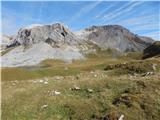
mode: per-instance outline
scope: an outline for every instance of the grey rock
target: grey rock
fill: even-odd
[[[55,23],[57,24],[47,25],[36,25],[23,28],[18,31],[18,33],[15,38],[13,43],[7,46],[10,47],[17,47],[8,53],[3,56],[2,59],[2,66],[5,67],[9,67],[34,65],[39,63],[43,60],[48,59],[60,59],[68,63],[69,61],[69,63],[74,59],[82,59],[84,58],[79,48],[78,49],[79,44],[82,44],[83,39],[80,39],[65,27],[61,24],[59,23]]]
[[[10,36],[2,34],[0,35],[1,47],[1,51],[5,50],[7,47],[8,46],[13,43],[14,36]]]
[[[87,28],[78,34],[87,40],[91,41],[96,44],[101,48],[106,49],[110,48],[111,49],[115,49],[121,52],[127,52],[138,51],[142,51],[147,47],[153,42],[153,39],[152,39],[145,37],[141,37],[132,33],[127,29],[121,26],[117,25],[106,25],[102,26],[94,26]],[[80,34],[81,33],[83,34]]]
[[[23,28],[19,30],[17,35],[15,39],[16,39],[15,42],[17,42],[17,40],[20,44],[25,46],[35,44],[43,41],[51,45],[52,46],[59,46],[63,44],[74,45],[76,44],[77,46],[78,41],[80,41],[72,32],[61,24],[60,23],[56,23],[51,25],[35,26]]]

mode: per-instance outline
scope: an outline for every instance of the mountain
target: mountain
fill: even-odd
[[[155,42],[155,40],[151,39],[153,38],[143,36],[139,36],[141,40],[145,41],[146,42],[151,43],[151,44]]]
[[[94,26],[85,29],[77,32],[73,32],[63,25],[59,23],[54,23],[56,24],[48,25],[38,25],[36,24],[25,27],[20,29],[15,37],[13,37],[10,44],[6,46],[6,51],[4,55],[2,57],[2,66],[5,67],[10,67],[30,65],[34,65],[39,63],[43,60],[48,59],[60,59],[66,62],[70,62],[75,59],[84,59],[86,54],[92,52],[96,52],[96,50],[95,46],[101,49],[115,49],[122,53],[126,52],[135,51],[142,51],[147,47],[153,42],[153,40],[149,38],[141,37],[132,33],[128,30],[127,29],[117,25]]]
[[[9,66],[13,67],[14,66],[18,66],[33,65],[37,64],[41,61],[47,59],[61,59],[65,61],[65,62],[69,62],[74,59],[80,59],[84,58],[83,54],[80,51],[79,47],[82,40],[75,36],[73,32],[70,31],[65,27],[61,24],[57,23],[56,24],[48,25],[36,25],[28,26],[19,30],[17,36],[13,39],[13,43],[7,46],[7,48],[15,48],[10,51],[4,55],[2,57],[2,66],[6,67]]]
[[[1,44],[1,51],[5,50],[5,49],[8,45],[12,44],[12,38],[13,40],[14,36],[9,36],[2,34],[1,34],[0,38],[1,42],[0,40]]]
[[[144,48],[143,55],[143,59],[149,58],[152,57],[160,57],[160,41],[157,41],[153,43],[153,44],[149,46],[145,49]]]
[[[112,48],[119,50],[117,51],[126,52],[143,51],[143,49],[144,49],[151,44],[154,40],[150,38],[146,37],[141,37],[130,32],[130,31],[123,27],[118,25],[106,25],[102,26],[93,26],[80,31],[76,33],[78,36],[88,40],[91,41],[96,44],[101,48],[105,49]]]
[[[61,46],[61,44],[76,45],[77,45],[80,40],[80,39],[77,38],[69,29],[65,27],[61,24],[59,23],[55,23],[57,24],[49,25],[32,25],[19,30],[18,33],[18,35],[16,37],[16,41],[17,41],[22,45],[26,45],[24,46],[35,44],[41,42],[45,42],[53,46]]]

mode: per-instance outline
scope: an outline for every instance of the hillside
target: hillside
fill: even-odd
[[[77,32],[77,35],[90,41],[91,41],[96,44],[101,48],[105,49],[112,48],[116,49],[121,52],[138,52],[142,51],[154,41],[153,39],[147,37],[143,37],[136,35],[135,34],[131,32],[127,29],[121,26],[117,25],[106,25],[102,26],[93,26],[85,29],[79,32]]]
[[[160,41],[158,41],[154,42],[152,45],[148,46],[145,50],[144,48],[143,56],[143,60],[144,59],[152,57],[159,57],[160,55]]]
[[[77,59],[85,59],[86,54],[91,53],[95,53],[99,50],[105,50],[109,49],[116,50],[121,53],[130,52],[140,52],[150,45],[153,41],[152,39],[135,35],[125,28],[121,26],[115,25],[94,26],[85,29],[78,32],[73,32],[63,25],[59,23],[56,23],[51,25],[31,25],[20,29],[17,35],[13,38],[11,43],[7,45],[2,54],[2,66],[7,67],[24,66],[35,65],[46,59],[58,59],[63,61],[69,63]]]
[[[6,50],[12,48],[14,48],[12,50],[2,56],[2,66],[5,67],[23,66],[28,65],[34,65],[39,63],[43,60],[48,59],[61,59],[66,62],[71,62],[73,58],[74,59],[80,59],[84,58],[78,47],[82,44],[82,40],[78,38],[70,31],[65,27],[58,23],[56,23],[52,25],[42,25],[44,26],[38,25],[33,25],[23,28],[18,31],[18,33],[14,39],[12,44],[8,45]],[[83,41],[83,45],[85,46],[85,44]]]
[[[33,25],[20,29],[17,35],[12,39],[12,43],[6,46],[6,50],[2,55],[2,66],[1,70],[2,78],[2,119],[7,120],[52,120],[116,120],[124,117],[124,120],[159,120],[160,116],[159,112],[160,106],[160,92],[159,88],[160,66],[160,60],[157,58],[142,60],[142,51],[154,41],[150,38],[140,37],[135,35],[124,28],[119,26],[107,26],[95,27],[81,31],[76,33],[72,32],[67,28],[60,24],[54,24],[52,25]],[[150,46],[157,45],[157,43]]]
[[[115,58],[110,51],[105,51],[97,54],[89,54],[85,60],[76,60],[70,64],[66,64],[62,61],[54,60],[45,60],[38,66],[3,68],[2,69],[2,119],[15,120],[20,120],[24,119],[28,120],[33,119],[48,120],[52,119],[57,120],[86,120],[84,119],[93,120],[116,120],[120,118],[120,116],[124,116],[124,120],[159,120],[160,116],[159,112],[160,106],[160,91],[159,87],[160,83],[159,80],[160,74],[160,61],[156,58],[152,59],[140,60],[141,56],[137,53],[132,54],[132,59],[130,52],[124,56],[118,56]]]

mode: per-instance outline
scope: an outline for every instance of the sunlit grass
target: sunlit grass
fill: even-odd
[[[115,76],[111,78],[109,77],[102,79],[97,79],[93,77],[89,77],[90,79],[86,76],[82,77],[78,80],[73,80],[68,77],[64,80],[56,81],[58,80],[49,80],[49,84],[47,85],[39,83],[34,83],[25,81],[18,83],[13,87],[10,82],[5,83],[2,87],[3,90],[2,95],[3,95],[2,100],[2,118],[5,119],[19,120],[26,119],[24,120],[33,119],[42,119],[49,120],[53,119],[58,120],[62,120],[60,119],[66,120],[70,119],[77,120],[81,120],[85,119],[94,120],[97,118],[102,117],[108,114],[115,113],[112,117],[114,118],[118,117],[122,114],[124,114],[126,119],[131,120],[135,120],[139,119],[144,120],[150,120],[152,116],[156,120],[160,117],[158,111],[160,108],[160,103],[159,89],[160,82],[154,77],[144,78],[138,77],[137,80],[130,80],[125,76]],[[122,101],[118,105],[114,105],[112,102],[124,95],[131,98],[128,102],[130,101],[131,107],[127,107]],[[50,96],[48,91],[57,90],[61,92],[61,94],[56,96]],[[75,85],[79,86],[82,89],[75,91],[69,90]],[[93,89],[92,93],[87,92],[87,88]],[[141,81],[146,86],[144,87],[137,81]],[[41,106],[48,105],[46,108],[42,109]],[[144,105],[144,109],[140,108]]]
[[[134,54],[132,58],[127,58],[127,56],[131,56],[133,54],[129,52],[129,55],[123,56],[118,56],[114,57],[109,54],[105,56],[105,51],[104,54],[91,54],[87,56],[85,60],[76,60],[69,64],[67,64],[62,61],[49,59],[41,62],[39,65],[35,66],[15,68],[2,68],[2,119],[5,120],[95,120],[103,118],[107,115],[114,120],[119,118],[123,113],[126,120],[159,120],[160,116],[160,88],[159,90],[160,83],[159,78],[160,66],[160,62],[158,58],[143,60],[137,59],[138,55]],[[110,70],[104,70],[105,67],[109,65],[116,65],[121,63],[122,64],[127,63],[127,67],[125,69],[116,67]],[[152,71],[156,74],[155,75],[143,76],[141,74]],[[62,93],[59,95],[50,95],[49,93],[55,90]],[[40,83],[39,80],[46,80],[47,79],[49,84]],[[81,90],[71,90],[74,86],[78,86]],[[53,76],[63,76],[63,79],[57,79]],[[142,70],[142,72],[138,73],[135,71],[137,68]],[[156,64],[156,70],[153,70],[153,64]],[[48,106],[46,108],[42,108],[43,104]],[[89,93],[88,89],[92,89],[93,91]],[[135,72],[138,75],[134,75]]]

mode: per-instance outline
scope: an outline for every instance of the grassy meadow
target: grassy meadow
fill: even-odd
[[[129,53],[125,55],[114,54],[110,51],[106,51],[104,52],[100,52],[96,54],[89,54],[86,58],[86,60],[76,60],[69,64],[56,60],[48,60],[42,61],[38,66],[7,68],[1,68],[2,74],[2,120],[104,120],[108,118],[108,120],[117,120],[122,115],[124,115],[124,120],[159,120],[160,116],[160,58],[154,58],[141,60],[141,53]]]

